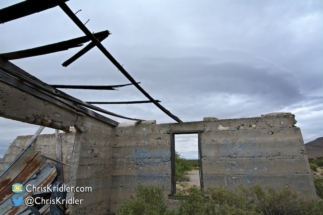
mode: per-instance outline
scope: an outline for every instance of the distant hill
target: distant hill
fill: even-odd
[[[323,157],[323,137],[320,137],[316,139],[305,144],[305,146],[308,158],[314,158]]]

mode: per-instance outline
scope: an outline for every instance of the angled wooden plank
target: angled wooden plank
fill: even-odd
[[[34,94],[27,92],[36,96],[45,96],[49,95],[50,97],[55,98],[54,101],[49,101],[55,104],[55,102],[61,102],[70,103],[67,105],[71,105],[71,103],[75,103],[109,115],[131,120],[140,121],[144,120],[125,117],[114,113],[84,102],[50,86],[36,78],[32,76],[23,70],[8,61],[5,62],[0,56],[0,73],[3,69],[2,75],[0,75],[0,80],[6,83],[4,80],[6,73],[12,76],[23,80],[24,82],[23,84],[15,79],[11,78],[7,75],[6,79],[7,79],[14,83],[9,83],[8,84],[17,88],[22,87],[30,87],[32,91],[36,90],[40,92]],[[74,104],[74,110],[76,109],[92,117],[107,123],[115,127],[120,123],[113,120],[103,116],[95,112],[80,106]]]
[[[8,53],[4,53],[0,54],[0,56],[8,60],[12,60],[24,58],[37,56],[66,50],[77,47],[82,46],[82,44],[89,41],[89,38],[86,36],[82,36],[84,37],[80,37],[65,41],[47,45],[29,49],[18,51]],[[97,37],[101,37],[110,33],[107,31],[103,31],[93,34]]]
[[[4,72],[0,68],[0,81],[1,81],[14,87],[30,94],[41,99],[43,99],[57,105],[64,103],[64,104],[68,105],[73,102],[77,103],[77,105],[81,105],[106,114],[117,117],[131,120],[140,121],[144,121],[142,120],[123,116],[103,109],[85,102],[76,98],[70,96],[66,94],[61,91],[56,90],[56,92],[52,93],[42,86],[36,85],[36,87],[31,84],[27,83],[23,83],[12,77]],[[103,116],[99,116],[96,118],[95,116],[100,115],[83,107],[78,106],[74,109],[80,110],[84,113],[95,118],[105,122],[115,127],[118,125],[118,122]],[[21,77],[20,78],[27,82],[29,81]],[[67,106],[66,109],[70,109]]]
[[[61,138],[59,134],[59,130],[56,129],[55,131],[56,147],[56,160],[60,161],[61,163],[62,159],[62,145]],[[58,176],[58,181],[64,182],[62,181],[64,180],[63,173],[63,165],[59,163],[57,164],[56,164]]]
[[[28,87],[33,91],[37,90],[38,91],[43,92],[42,94],[38,93],[38,95],[45,96],[44,93],[47,93],[46,96],[49,95],[55,99],[52,103],[56,104],[55,101],[60,102],[68,102],[68,105],[73,105],[73,109],[79,110],[84,113],[92,117],[107,123],[115,127],[120,123],[113,120],[103,116],[95,112],[79,106],[73,103],[81,104],[95,110],[111,115],[122,118],[123,116],[107,111],[92,105],[88,104],[65,93],[50,86],[33,76],[16,66],[8,61],[4,61],[0,56],[0,73],[2,68],[5,72],[5,73],[9,74],[14,77],[19,78],[24,80],[24,84],[16,80],[10,85],[17,88],[21,87],[20,85]],[[129,118],[129,117],[123,117],[131,120],[141,121],[143,120]],[[0,80],[4,81],[4,77],[0,76]],[[7,79],[11,79],[8,76]],[[31,95],[37,95],[37,93]]]
[[[87,85],[51,85],[52,87],[64,89],[78,89],[95,90],[116,90],[112,87],[107,85],[106,86],[102,85],[95,86]]]
[[[63,63],[62,65],[65,67],[66,67],[72,63],[80,57],[90,50],[95,47],[95,44],[92,42],[90,43],[85,47],[78,52],[70,58]],[[107,34],[101,37],[96,38],[100,41],[100,42],[104,40],[104,39],[108,37],[109,33],[107,33]]]
[[[40,83],[33,79],[34,82],[29,84],[27,79],[23,79],[27,81],[23,84],[16,79],[7,74],[0,68],[0,81],[12,86],[20,90],[28,93],[36,97],[52,103],[68,110],[75,112],[77,110],[87,115],[109,124],[115,127],[120,123],[99,114],[95,112],[80,106],[74,104],[73,101],[82,101],[66,94],[60,91],[60,92],[56,94],[47,89],[45,85],[41,86],[42,81]],[[102,111],[98,110],[98,111],[103,112],[108,114],[113,112],[106,111],[102,109]],[[1,59],[0,61],[0,66],[1,68]],[[34,84],[36,84],[36,88]],[[51,88],[54,89],[56,88]],[[81,102],[84,103],[86,102]]]
[[[23,84],[19,81],[10,75],[0,68],[0,81],[1,81],[18,89],[22,91],[32,95],[36,97],[52,103],[61,107],[68,110],[75,111],[76,108],[78,108],[74,105],[67,104],[62,101],[57,100],[51,96],[47,94],[41,93],[41,90],[35,89],[30,86],[31,85]]]
[[[119,88],[121,87],[133,85],[133,84],[129,83],[131,84],[115,85],[49,85],[52,87],[66,89],[79,89],[96,90],[115,90],[115,88]],[[140,83],[139,81],[138,83]]]
[[[70,166],[72,166],[68,164],[57,160],[44,155],[40,155],[47,159],[55,162],[63,165]]]
[[[57,0],[59,3],[60,8],[67,14],[70,18],[84,33],[84,34],[88,36],[91,40],[98,48],[118,69],[131,83],[133,83],[136,88],[144,95],[150,100],[161,110],[166,114],[178,122],[182,122],[178,117],[173,114],[168,110],[160,104],[153,99],[153,97],[149,94],[139,85],[137,83],[135,80],[123,67],[108,51],[101,43],[101,42],[96,39],[87,28],[78,18],[70,9],[66,4],[66,3],[61,0]]]
[[[31,138],[31,139],[28,140],[25,146],[25,150],[29,148],[32,143],[36,140],[39,135],[43,130],[45,128],[44,126],[40,126],[40,127],[36,132]]]
[[[46,205],[44,205],[39,211],[41,215],[46,214],[50,214],[50,205],[48,204]]]
[[[57,174],[56,170],[55,165],[51,164],[49,164],[39,172],[36,176],[36,177],[23,184],[25,188],[28,185],[34,185],[34,187],[44,187],[52,183],[55,178]],[[26,209],[26,205],[24,203],[17,207],[12,206],[11,198],[7,198],[1,205],[0,203],[0,208],[1,214],[18,214]],[[33,192],[28,192],[24,189],[22,193],[16,194],[11,195],[16,198],[19,196],[23,196],[25,200],[25,198],[33,195]]]
[[[87,103],[92,104],[138,104],[147,103],[151,103],[153,102],[149,100],[145,100],[143,101],[128,101],[112,102],[101,102],[91,101],[87,101]],[[160,100],[155,100],[156,102],[160,102]]]
[[[1,16],[0,17],[0,23],[4,23],[10,21],[26,16],[43,11],[49,9],[58,5],[56,1],[54,0],[45,0],[47,1],[41,0],[28,0],[10,6],[2,9],[0,11]],[[69,0],[64,0],[64,2],[68,1]]]
[[[3,182],[3,187],[1,186],[2,190],[0,193],[0,204],[6,200],[8,198],[13,195],[12,188],[11,186],[16,182],[20,182],[20,183],[24,184],[39,170],[46,160],[45,158],[40,155],[40,152],[37,152],[35,156],[31,159],[27,160],[22,157],[9,168],[7,170],[8,174],[5,181],[4,179]],[[28,164],[22,169],[20,165],[19,167],[17,164],[22,159]]]

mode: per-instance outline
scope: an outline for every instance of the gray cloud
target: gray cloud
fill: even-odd
[[[319,0],[315,1],[258,1],[254,0],[242,1],[213,1],[209,0],[165,1],[128,0],[122,1],[100,1],[92,2],[80,0],[67,2],[73,11],[83,10],[76,15],[84,22],[91,20],[85,25],[93,32],[109,30],[113,33],[102,43],[128,71],[154,98],[162,100],[164,106],[185,121],[195,121],[207,116],[215,116],[221,119],[230,118],[259,116],[268,112],[289,111],[295,114],[306,142],[323,135],[321,96],[322,91],[323,31],[323,2]],[[49,84],[119,84],[128,83],[121,73],[95,48],[65,69],[61,64],[79,50],[77,48],[59,53],[14,61],[13,62],[28,72]],[[82,36],[84,35],[58,7],[1,25],[0,26],[0,53],[30,48]],[[101,91],[63,90],[82,100],[115,101],[146,99],[131,85],[116,91]],[[138,118],[155,119],[160,123],[173,122],[170,118],[151,104],[118,106],[104,105],[99,106],[118,113]],[[33,134],[38,127],[0,118],[0,155],[4,153],[3,149],[18,135]],[[20,1],[0,1],[0,9]]]
[[[198,135],[196,134],[177,134],[179,135],[175,135],[175,151],[179,153],[182,158],[189,159],[198,159]]]

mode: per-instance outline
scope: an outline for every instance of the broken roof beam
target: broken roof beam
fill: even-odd
[[[70,18],[82,31],[86,34],[105,56],[115,65],[118,69],[130,82],[134,84],[135,87],[151,101],[161,110],[166,114],[178,122],[182,122],[178,117],[174,115],[164,107],[153,99],[142,87],[138,85],[134,79],[122,66],[107,50],[101,43],[101,42],[96,39],[86,27],[77,17],[65,3],[63,0],[56,0],[60,7]]]
[[[153,102],[149,100],[145,100],[143,101],[128,101],[112,102],[99,102],[91,101],[87,101],[87,103],[92,104],[138,104],[147,103],[151,103]],[[160,100],[155,100],[156,102],[160,102]]]
[[[78,110],[90,116],[99,120],[104,121],[114,126],[119,125],[115,121],[100,115],[93,111],[94,110],[113,116],[125,119],[133,120],[138,121],[144,121],[142,120],[123,116],[103,109],[87,103],[80,100],[53,88],[52,90],[44,85],[44,83],[38,83],[34,81],[24,77],[21,73],[19,77],[13,78],[16,76],[10,76],[15,73],[8,70],[9,75],[0,68],[0,81],[5,83],[40,99],[47,101],[66,109],[71,110]],[[86,108],[90,108],[93,110],[90,110]]]
[[[10,21],[20,18],[49,9],[57,6],[58,5],[57,1],[53,0],[27,0],[22,2],[21,2],[2,9],[0,11],[1,16],[0,17],[0,24]],[[64,0],[64,2],[68,1],[69,0]]]
[[[144,121],[141,119],[137,119],[123,116],[103,109],[87,103],[71,96],[61,91],[50,86],[38,79],[32,76],[23,70],[8,61],[3,61],[0,56],[0,83],[3,82],[8,84],[37,97],[50,102],[54,104],[58,104],[62,107],[66,109],[79,110],[87,115],[102,121],[105,121],[114,126],[118,126],[118,123],[95,112],[91,110],[94,110],[120,118],[138,121]]]
[[[65,41],[47,45],[29,49],[13,52],[0,54],[0,56],[8,60],[12,60],[24,58],[37,56],[62,51],[81,46],[90,40],[91,39],[86,36],[82,36],[84,37],[80,37]],[[107,31],[103,31],[93,34],[94,36],[99,38],[106,37],[110,34],[109,31],[105,30]]]
[[[63,63],[62,65],[65,67],[66,67],[72,63],[87,52],[92,49],[95,45],[92,41],[91,43],[90,43],[81,50],[74,55]],[[101,37],[97,37],[97,39],[101,42],[106,38],[107,38],[109,34],[108,34],[106,35],[105,35]]]
[[[91,85],[49,85],[52,87],[66,89],[79,89],[96,90],[115,90],[115,88],[123,87],[126,86],[133,85],[131,82],[130,84],[116,85],[95,85],[97,86]],[[139,84],[140,84],[140,82],[136,82]]]

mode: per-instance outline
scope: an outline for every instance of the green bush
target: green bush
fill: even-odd
[[[319,167],[323,167],[323,158],[315,158],[313,159],[309,159],[309,162],[315,164]]]
[[[313,171],[317,171],[318,165],[314,163],[310,163],[310,167]]]
[[[187,162],[192,169],[199,169],[199,160],[187,160]]]
[[[178,152],[175,152],[175,175],[176,181],[183,181],[183,177],[187,172],[192,170],[192,166],[190,165],[189,161],[181,157]]]
[[[321,198],[323,198],[323,178],[314,178],[314,182],[316,190],[317,195]]]
[[[130,201],[124,204],[117,215],[137,215],[141,214],[146,215],[217,215],[265,215],[291,215],[317,215],[322,214],[323,208],[323,201],[310,199],[306,200],[300,197],[295,190],[289,187],[283,187],[278,191],[272,188],[265,189],[258,185],[247,188],[243,186],[241,186],[234,190],[229,190],[223,187],[209,188],[204,191],[200,189],[193,187],[179,193],[180,198],[178,208],[172,211],[167,208],[166,199],[161,188],[151,187],[145,187],[141,185],[136,189],[136,197],[131,197]],[[320,186],[323,187],[323,181],[320,181]]]
[[[135,189],[136,196],[131,195],[130,199],[127,203],[123,204],[119,210],[118,215],[171,215],[173,214],[169,209],[168,211],[166,201],[163,195],[163,191],[161,188],[150,186],[152,187],[142,186],[144,185],[140,185]]]

